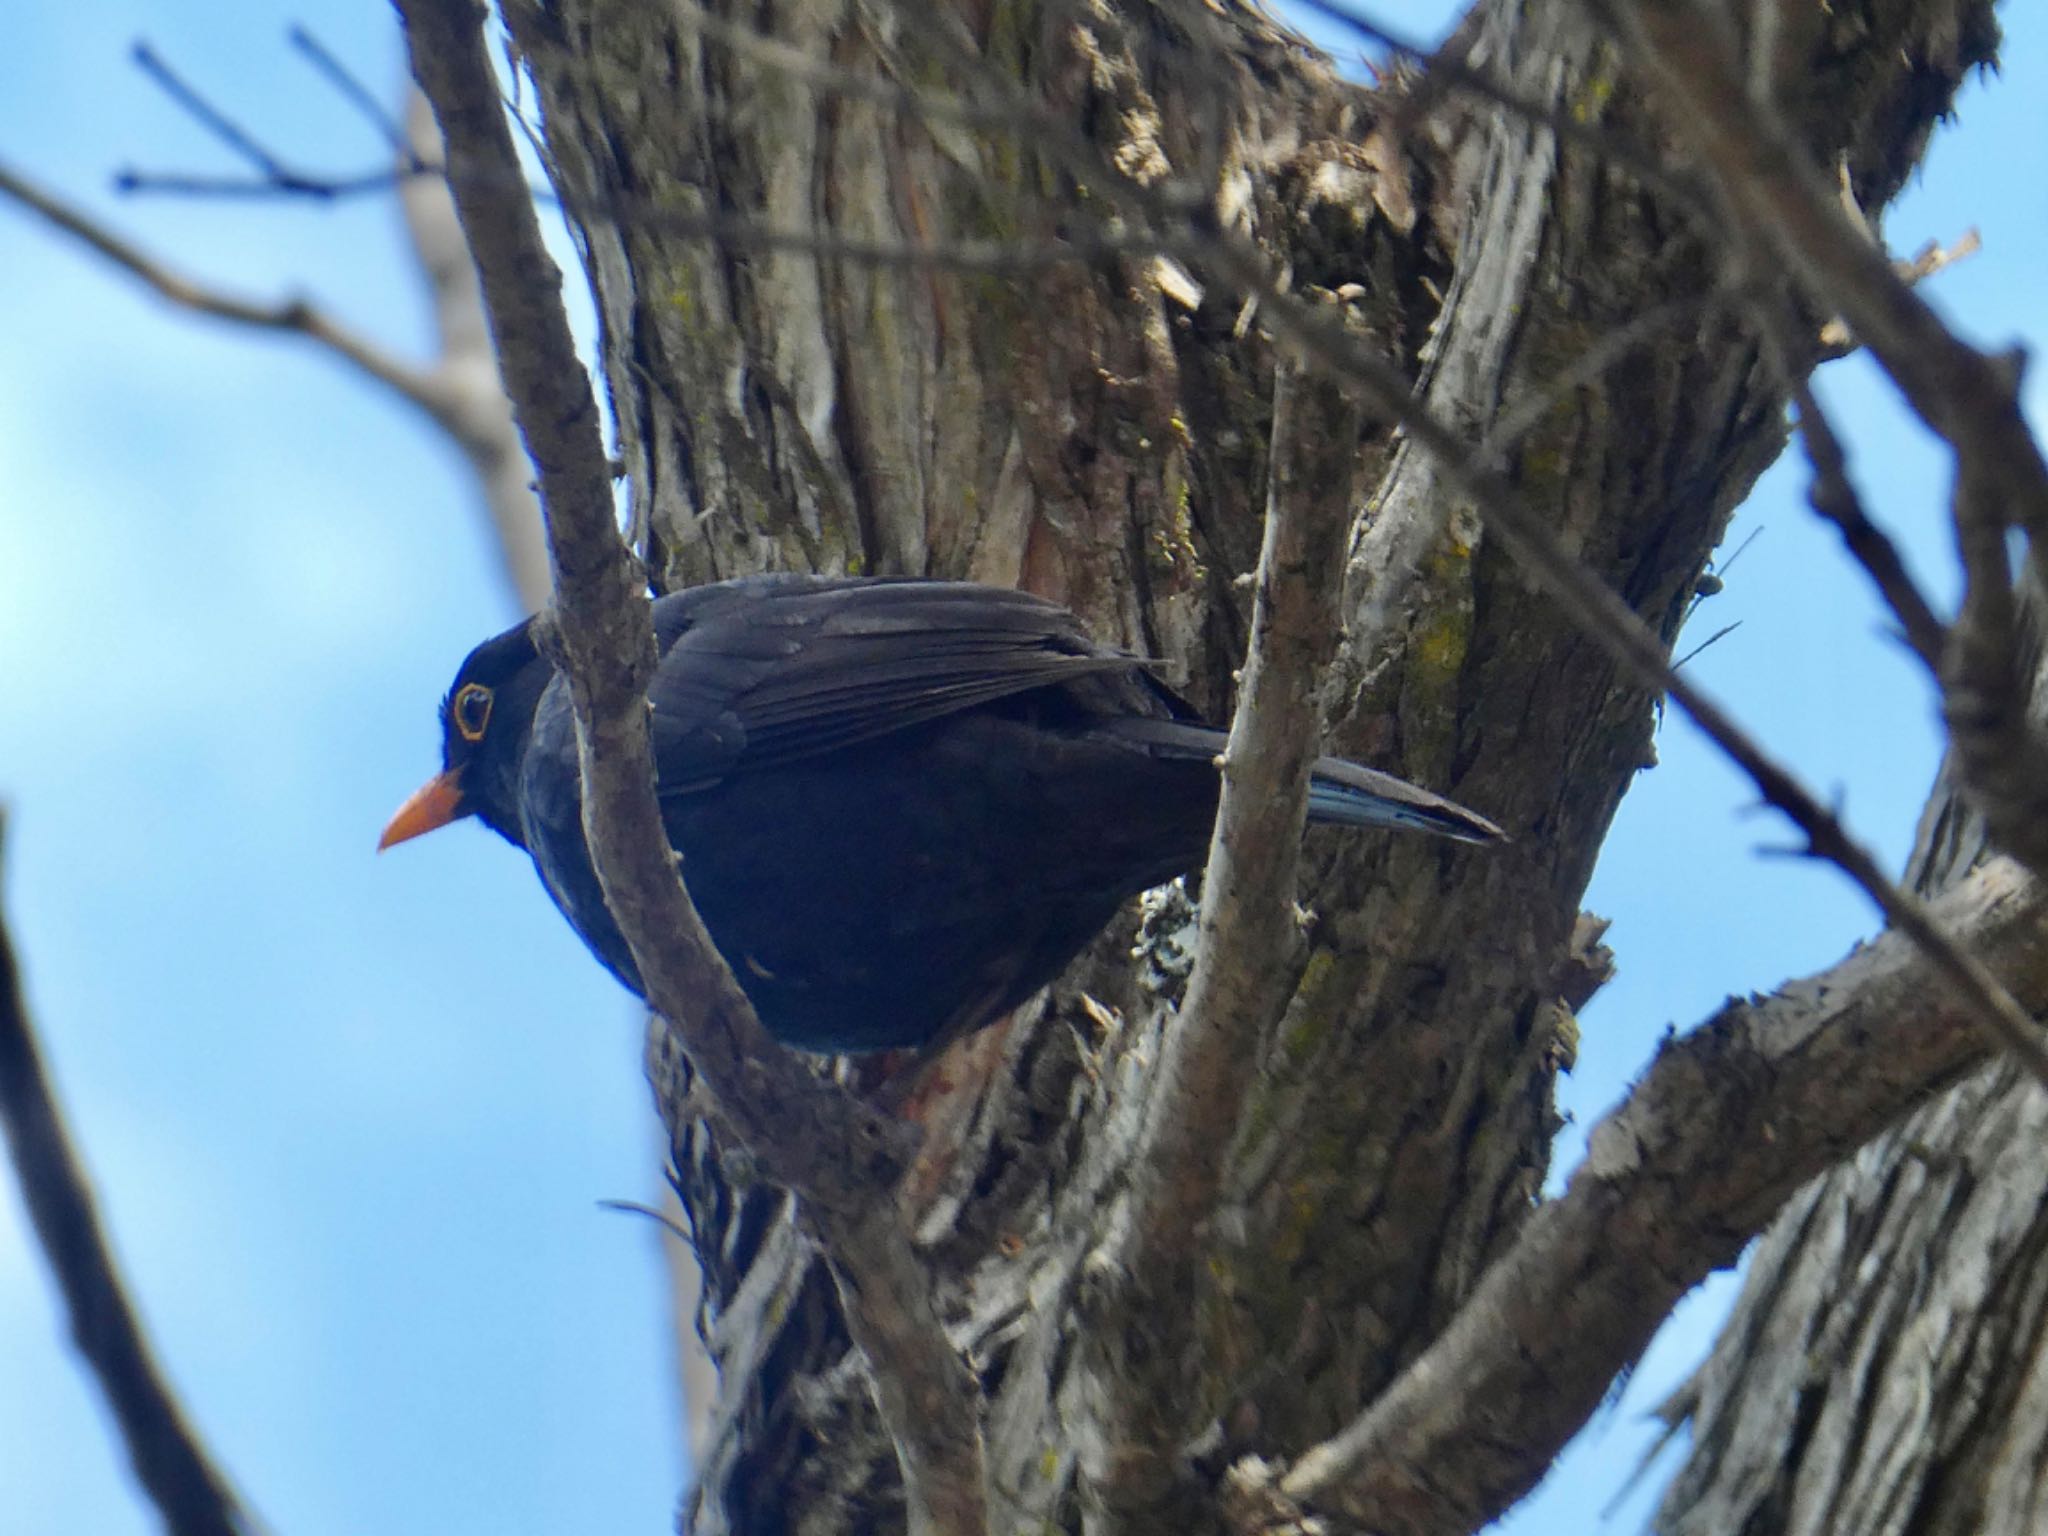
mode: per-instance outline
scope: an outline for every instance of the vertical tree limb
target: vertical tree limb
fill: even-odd
[[[775,1181],[792,1189],[827,1251],[854,1339],[868,1360],[883,1418],[899,1451],[913,1534],[975,1536],[988,1522],[977,1394],[973,1381],[937,1321],[926,1276],[890,1198],[901,1169],[901,1127],[819,1081],[765,1033],[689,902],[656,805],[644,689],[656,656],[644,574],[618,533],[591,382],[574,350],[560,296],[561,275],[544,249],[483,43],[484,7],[475,0],[400,0],[415,76],[434,107],[446,143],[448,180],[477,264],[514,416],[537,468],[555,579],[557,629],[578,726],[585,830],[605,899],[633,954],[651,1005],[680,1033],[718,1117]]]
[[[1107,1497],[1144,1504],[1171,1478],[1173,1458],[1190,1432],[1188,1386],[1201,1375],[1183,1351],[1202,1349],[1200,1330],[1186,1327],[1204,1283],[1199,1262],[1264,1036],[1287,1003],[1304,951],[1294,899],[1309,777],[1320,746],[1320,676],[1337,648],[1344,544],[1357,509],[1364,472],[1364,411],[1343,383],[1288,357],[1275,370],[1270,479],[1250,638],[1238,704],[1220,766],[1223,788],[1201,891],[1198,956],[1178,1018],[1162,1037],[1161,1085],[1133,1155],[1131,1210],[1113,1270],[1135,1294],[1123,1307],[1149,1338],[1103,1337],[1109,1442],[1117,1463],[1094,1471]]]

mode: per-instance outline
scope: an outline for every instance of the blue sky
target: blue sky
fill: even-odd
[[[667,1530],[684,1476],[658,1233],[596,1202],[657,1196],[659,1135],[640,1079],[638,1015],[557,918],[520,855],[473,827],[374,860],[382,819],[435,762],[434,703],[467,646],[512,619],[460,464],[404,411],[293,342],[238,335],[168,312],[7,208],[0,213],[0,658],[0,795],[11,809],[5,894],[51,1063],[164,1363],[256,1508],[288,1536]],[[367,164],[377,146],[283,45],[287,23],[303,20],[374,81],[397,81],[399,40],[382,7],[276,0],[22,7],[0,75],[0,156],[98,209],[184,270],[264,296],[300,288],[398,349],[424,349],[428,328],[388,208],[120,202],[105,190],[114,167],[221,168],[220,154],[126,63],[126,41],[145,36],[281,146],[341,171]],[[1787,839],[1740,783],[1675,722],[1625,804],[1588,905],[1612,916],[1622,972],[1591,1009],[1566,1100],[1584,1125],[1621,1092],[1666,1026],[1830,961],[1873,924],[1865,905],[1825,871],[1757,852]],[[1743,626],[1691,665],[1897,863],[1936,760],[1931,695],[1810,513],[1797,458],[1773,472],[1734,532],[1761,531],[1694,627]],[[1987,342],[2048,337],[2037,259],[2048,246],[2048,193],[2009,176],[2013,152],[2048,135],[2048,24],[2014,7],[2006,77],[1975,88],[1888,229],[1899,250],[1981,226],[1987,250],[1936,281],[1940,305]],[[9,1531],[120,1536],[152,1529],[70,1348],[10,1187],[0,1205],[0,1491]],[[1944,595],[1951,589],[1940,463],[1867,366],[1853,359],[1824,372],[1867,496]],[[1729,1288],[1708,1285],[1511,1530],[1587,1532],[1650,1436],[1640,1416],[1695,1359]],[[1636,1530],[1640,1496],[1607,1524]]]

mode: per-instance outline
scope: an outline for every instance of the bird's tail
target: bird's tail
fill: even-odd
[[[1507,835],[1491,821],[1450,800],[1394,777],[1333,756],[1320,757],[1313,768],[1308,798],[1308,820],[1339,825],[1400,827],[1428,832],[1466,842],[1482,844],[1503,841]]]
[[[1313,766],[1306,813],[1311,822],[1362,827],[1393,827],[1417,830],[1476,844],[1504,841],[1507,835],[1495,823],[1445,798],[1392,776],[1337,757],[1323,756]],[[1186,721],[1128,718],[1113,722],[1114,733],[1160,756],[1216,758],[1228,740],[1223,730]]]

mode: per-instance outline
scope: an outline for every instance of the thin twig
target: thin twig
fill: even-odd
[[[435,312],[442,331],[442,355],[431,368],[407,362],[342,324],[307,299],[267,303],[235,295],[178,274],[79,208],[0,163],[0,194],[47,221],[182,310],[252,329],[301,336],[424,414],[453,441],[475,469],[513,588],[528,611],[546,598],[545,555],[538,548],[538,512],[528,485],[531,473],[510,422],[488,337],[479,317],[466,335],[462,304],[476,305],[474,270],[451,213],[437,222],[433,203],[447,203],[441,183],[409,182],[404,202],[409,235],[434,288]]]
[[[288,30],[288,40],[385,140],[401,167],[414,172],[424,169],[424,165],[404,127],[370,88],[345,65],[305,26],[295,23]]]
[[[430,373],[396,358],[372,342],[338,323],[302,298],[266,303],[228,294],[173,272],[84,212],[0,163],[0,196],[11,198],[135,277],[172,304],[196,313],[252,328],[300,335],[320,346],[377,383],[431,414],[443,407],[440,392]]]
[[[0,1113],[23,1200],[62,1297],[75,1342],[103,1395],[143,1488],[172,1536],[248,1536],[257,1526],[189,1424],[170,1384],[164,1379],[120,1277],[98,1217],[90,1184],[71,1145],[28,1013],[18,964],[4,921],[0,918]]]
[[[401,0],[414,74],[434,106],[446,142],[449,182],[477,263],[509,394],[539,477],[555,572],[559,641],[578,725],[585,828],[606,903],[624,934],[653,1006],[681,1034],[722,1127],[748,1149],[770,1178],[796,1192],[800,1211],[824,1242],[851,1334],[869,1361],[881,1415],[899,1451],[911,1530],[921,1536],[979,1536],[988,1521],[978,1390],[936,1319],[927,1276],[888,1192],[902,1172],[902,1126],[822,1082],[766,1034],[688,901],[655,801],[644,691],[655,653],[643,571],[619,537],[591,382],[576,356],[560,297],[561,275],[545,251],[531,198],[518,185],[516,153],[483,43],[484,10],[477,0]]]
[[[1671,667],[1674,672],[1679,671],[1705,651],[1741,627],[1741,621],[1737,620],[1722,626],[1683,655],[1672,661]]]
[[[238,201],[265,201],[288,197],[330,202],[389,192],[400,173],[385,169],[346,176],[327,176],[294,170],[280,177],[198,173],[163,173],[124,167],[111,177],[114,189],[125,194],[153,194]]]
[[[292,172],[251,134],[223,112],[168,64],[147,41],[137,41],[131,48],[131,60],[180,108],[236,155],[250,164],[268,181],[286,185],[294,179]]]
[[[1908,644],[1933,673],[1939,674],[1948,632],[1908,570],[1894,542],[1869,517],[1849,477],[1846,454],[1806,379],[1788,379],[1798,430],[1813,469],[1808,499],[1815,511],[1837,529],[1849,554],[1862,566],[1898,620]]]

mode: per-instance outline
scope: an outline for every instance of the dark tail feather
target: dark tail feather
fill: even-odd
[[[1491,821],[1449,800],[1397,778],[1339,758],[1325,756],[1315,763],[1308,796],[1308,819],[1313,822],[1362,827],[1388,827],[1418,830],[1480,845],[1506,840],[1506,834]],[[1143,718],[1123,718],[1098,727],[1160,756],[1214,758],[1223,751],[1227,737],[1222,730],[1189,722]]]
[[[1358,826],[1382,826],[1414,829],[1481,845],[1505,840],[1506,834],[1491,821],[1449,800],[1394,777],[1333,757],[1322,757],[1314,767],[1308,798],[1308,818],[1313,822]]]

